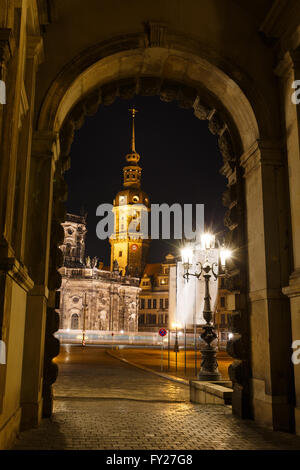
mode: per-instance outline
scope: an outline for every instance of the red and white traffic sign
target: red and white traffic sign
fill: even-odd
[[[162,328],[159,330],[159,335],[162,337],[164,337],[167,333],[166,329]]]

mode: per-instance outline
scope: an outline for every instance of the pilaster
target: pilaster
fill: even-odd
[[[35,284],[34,288],[29,293],[27,300],[23,363],[23,371],[21,397],[22,413],[21,427],[24,429],[37,425],[40,421],[42,414],[42,404],[44,356],[46,321],[49,293],[49,264],[52,210],[53,200],[53,183],[55,168],[59,153],[59,144],[57,135],[46,132],[36,132],[32,144],[32,153],[30,170],[29,187],[31,198],[28,212],[26,246],[27,264]]]
[[[295,104],[292,99],[292,94],[296,91],[293,86],[293,82],[300,79],[300,58],[299,35],[298,33],[298,39],[295,43],[295,47],[291,47],[280,60],[276,68],[276,73],[280,78],[280,82],[286,132],[286,147],[288,167],[289,190],[291,223],[291,234],[293,250],[292,256],[293,264],[290,271],[291,274],[282,291],[290,300],[291,318],[292,336],[291,341],[300,340],[300,231],[300,187],[299,183],[300,179],[300,104]],[[300,365],[294,364],[294,371],[295,397],[295,428],[296,434],[300,435]],[[292,354],[291,343],[290,346],[290,357]]]
[[[286,177],[284,165],[284,155],[280,143],[271,141],[257,141],[252,146],[241,158],[241,165],[244,169],[247,216],[248,282],[248,302],[250,319],[251,341],[251,361],[252,371],[251,388],[254,418],[258,421],[271,426],[276,430],[293,431],[293,412],[292,401],[293,393],[291,360],[290,362],[291,326],[289,306],[281,291],[288,277],[290,266],[289,245],[288,235],[286,229],[288,225],[288,199],[286,193]],[[269,337],[269,342],[263,339]]]

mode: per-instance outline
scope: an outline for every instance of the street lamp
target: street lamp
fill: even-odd
[[[86,310],[87,306],[86,299],[86,291],[84,294],[83,317],[83,321],[82,336],[82,346],[85,346],[86,344],[85,338],[86,324]]]
[[[179,351],[178,334],[178,328],[179,328],[182,326],[178,323],[173,323],[173,325],[172,325],[175,330],[175,339],[174,350],[176,358],[176,373],[177,371],[177,354]]]
[[[231,252],[223,247],[221,249],[219,253],[219,263],[213,262],[209,262],[207,254],[204,263],[198,262],[195,264],[200,267],[200,271],[192,273],[189,271],[192,265],[193,259],[193,249],[190,247],[185,247],[182,251],[182,260],[184,268],[184,272],[183,276],[188,282],[190,276],[194,276],[199,280],[203,276],[205,283],[205,290],[203,316],[206,322],[206,323],[203,327],[203,331],[201,337],[206,343],[205,347],[201,350],[202,359],[201,368],[199,374],[199,380],[206,381],[219,380],[221,376],[218,370],[218,365],[216,357],[216,348],[211,344],[217,337],[212,320],[213,318],[210,301],[211,299],[209,291],[209,282],[212,274],[217,280],[218,273],[216,273],[214,268],[219,264],[223,271],[226,266],[226,260],[230,257]],[[208,251],[215,248],[215,237],[211,234],[206,233],[201,236],[201,248],[206,251]]]

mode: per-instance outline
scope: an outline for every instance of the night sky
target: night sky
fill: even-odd
[[[205,224],[216,233],[223,230],[223,219],[225,211],[220,198],[225,189],[226,179],[218,173],[223,161],[218,149],[216,137],[209,132],[207,121],[201,121],[194,116],[192,109],[182,109],[175,103],[164,103],[157,97],[137,97],[129,101],[118,99],[110,107],[100,106],[96,115],[87,118],[82,128],[75,133],[75,137],[71,150],[71,168],[65,175],[69,189],[68,200],[66,206],[68,212],[79,214],[83,210],[88,213],[87,224],[86,255],[96,256],[108,266],[110,261],[109,243],[98,239],[96,235],[96,226],[100,218],[96,216],[96,207],[103,202],[112,203],[116,193],[122,189],[123,179],[122,169],[125,163],[125,155],[130,150],[131,136],[131,119],[128,109],[134,104],[139,111],[135,120],[136,140],[136,150],[141,156],[140,165],[142,169],[142,189],[148,193],[151,203],[205,203]],[[160,262],[167,253],[178,254],[179,240],[152,240],[148,262]]]

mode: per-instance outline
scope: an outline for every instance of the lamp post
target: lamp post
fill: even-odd
[[[86,299],[86,291],[84,294],[84,299],[83,316],[83,321],[82,338],[82,346],[84,346],[86,345],[85,338],[85,333],[86,327],[85,329],[86,315],[86,306],[87,308]]]
[[[198,378],[202,381],[210,381],[219,380],[221,376],[218,370],[218,365],[216,357],[216,349],[212,344],[217,337],[217,336],[214,330],[213,319],[211,308],[211,298],[209,290],[209,282],[212,274],[216,280],[218,277],[218,273],[216,273],[214,268],[218,266],[218,263],[214,262],[209,262],[207,254],[204,263],[199,262],[195,263],[200,267],[200,272],[191,273],[189,270],[192,265],[193,256],[194,252],[192,248],[187,247],[182,250],[182,260],[184,268],[184,272],[183,277],[188,281],[190,276],[194,276],[199,280],[203,276],[205,284],[204,304],[203,315],[206,323],[203,327],[203,331],[200,336],[206,342],[205,347],[201,349],[202,360],[201,367]],[[210,234],[202,234],[201,241],[202,249],[208,251],[215,248],[215,237]],[[222,268],[225,269],[226,259],[228,259],[230,255],[229,251],[222,248],[219,254],[219,262]]]
[[[177,371],[177,354],[179,351],[178,334],[178,328],[181,326],[177,323],[174,323],[173,326],[175,329],[175,338],[174,349],[176,361],[176,373]]]

